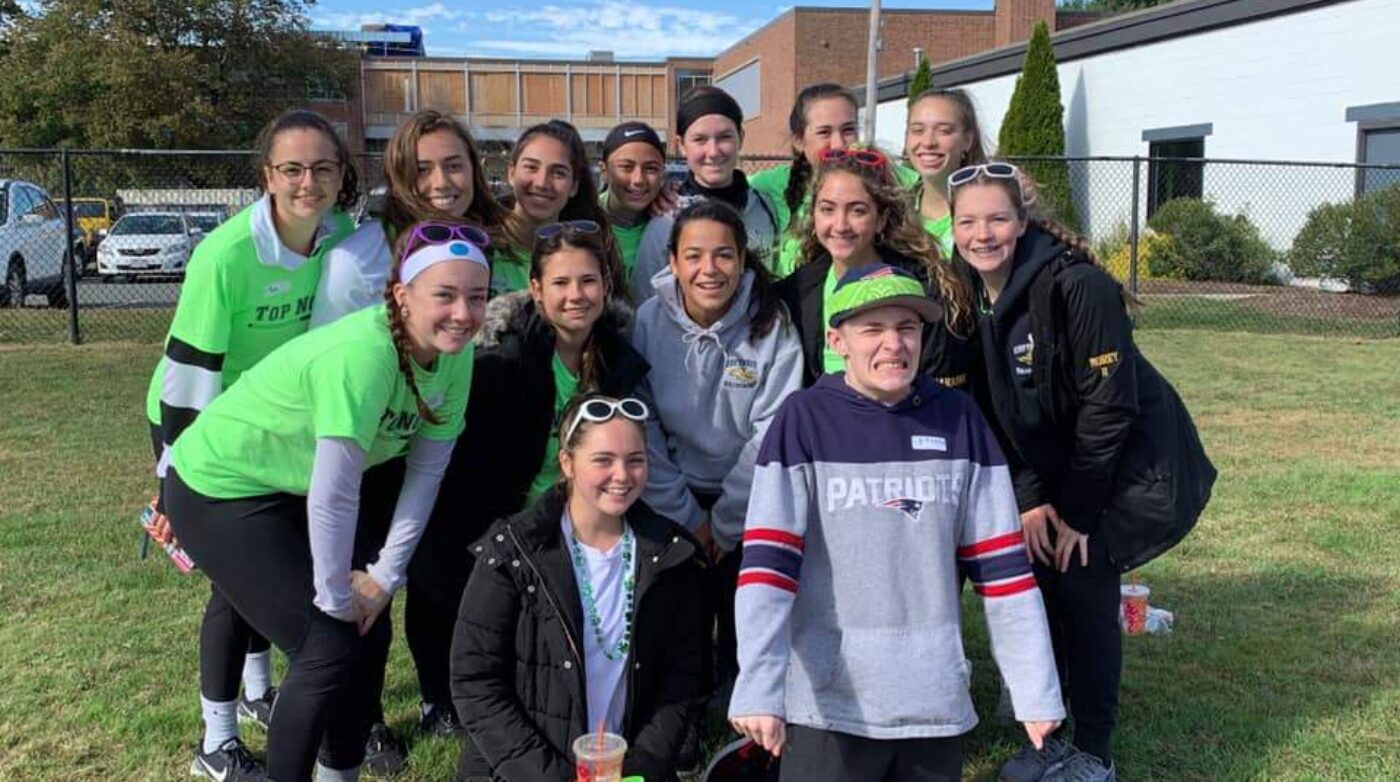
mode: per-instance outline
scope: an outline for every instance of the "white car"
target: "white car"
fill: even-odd
[[[38,293],[45,295],[51,307],[67,306],[65,275],[71,265],[66,262],[69,244],[64,220],[47,194],[35,184],[25,181],[0,179],[0,261],[4,266],[4,285],[0,289],[0,306],[21,307],[27,294]]]
[[[124,275],[183,275],[193,248],[204,235],[204,230],[187,215],[181,212],[152,212],[129,213],[120,218],[98,246],[97,256],[98,274],[107,276]]]

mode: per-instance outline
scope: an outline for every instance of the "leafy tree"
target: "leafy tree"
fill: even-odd
[[[284,109],[306,103],[306,84],[312,79],[353,92],[356,57],[308,34],[303,0],[41,0],[34,10],[10,16],[0,60],[0,143],[13,147],[247,148],[266,121]]]
[[[921,55],[919,63],[911,82],[908,92],[908,101],[910,105],[923,93],[932,87],[932,75],[930,62],[927,57]]]
[[[1116,13],[1138,10],[1162,4],[1171,0],[1061,0],[1060,9],[1068,11],[1096,11]]]
[[[1008,109],[999,132],[998,155],[1008,158],[1027,156],[1063,156],[1065,151],[1065,134],[1063,124],[1063,108],[1057,71],[1047,25],[1042,21],[1037,23],[1029,42],[1022,74],[1018,77]],[[1066,165],[1062,161],[1028,160],[1022,166],[1036,181],[1042,205],[1052,216],[1070,226],[1077,226],[1078,220],[1073,203]]]

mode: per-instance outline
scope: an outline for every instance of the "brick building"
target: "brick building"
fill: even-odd
[[[796,6],[714,58],[714,82],[733,93],[746,109],[745,152],[751,154],[788,154],[787,118],[798,90],[809,84],[826,81],[851,86],[865,83],[868,24],[868,8],[822,8]],[[914,66],[914,48],[921,48],[926,58],[935,65],[1027,40],[1036,22],[1045,19],[1055,31],[1098,20],[1102,14],[1057,12],[1054,0],[996,0],[994,11],[882,10],[880,78],[903,74]]]
[[[735,95],[746,110],[745,154],[784,155],[788,153],[787,116],[797,92],[805,85],[825,81],[856,87],[865,81],[868,8],[822,8],[795,6],[714,58],[674,58],[653,62],[614,62],[607,52],[576,60],[361,56],[359,94],[326,96],[312,104],[342,125],[355,150],[378,151],[398,124],[420,108],[435,108],[458,116],[483,143],[507,145],[529,124],[555,117],[574,122],[588,142],[598,143],[611,126],[624,119],[646,120],[664,134],[670,133],[678,98],[691,86],[715,81]],[[993,11],[884,10],[880,77],[902,75],[913,67],[915,46],[935,65],[1027,40],[1035,23],[1044,18],[1058,31],[1099,19],[1101,14],[1057,12],[1054,0],[996,0]]]

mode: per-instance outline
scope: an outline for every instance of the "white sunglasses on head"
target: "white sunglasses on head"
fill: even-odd
[[[579,408],[566,431],[561,446],[567,446],[581,421],[586,420],[595,423],[603,423],[620,414],[627,419],[638,422],[645,422],[649,415],[649,409],[645,403],[635,397],[627,397],[615,401],[604,398],[591,399],[583,403]]]

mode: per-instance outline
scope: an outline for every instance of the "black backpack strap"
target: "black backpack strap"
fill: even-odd
[[[1057,276],[1064,269],[1078,261],[1072,253],[1067,251],[1043,268],[1032,283],[1029,293],[1029,313],[1031,330],[1035,343],[1032,358],[1032,374],[1040,406],[1054,424],[1062,424],[1069,418],[1071,405],[1068,400],[1073,396],[1070,385],[1073,381],[1066,370],[1067,362],[1063,354],[1069,349],[1066,343],[1063,300],[1060,294]]]

